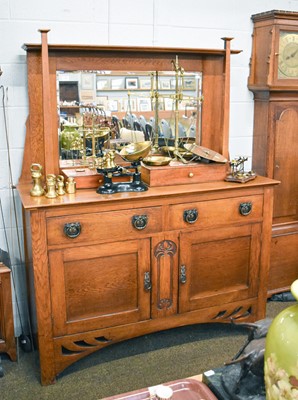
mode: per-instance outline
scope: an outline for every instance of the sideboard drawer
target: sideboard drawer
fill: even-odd
[[[254,195],[256,196],[239,197],[224,199],[179,204],[177,205],[169,205],[169,217],[168,224],[170,230],[199,227],[206,228],[213,226],[237,223],[241,222],[258,221],[262,220],[263,200],[263,195]]]
[[[71,215],[59,217],[51,217],[47,219],[48,245],[62,245],[72,243],[82,243],[98,241],[103,241],[107,242],[116,239],[122,238],[123,240],[127,238],[133,238],[162,231],[163,226],[162,219],[162,211],[161,207],[153,207],[149,208],[131,209],[126,210],[102,212],[86,214]]]

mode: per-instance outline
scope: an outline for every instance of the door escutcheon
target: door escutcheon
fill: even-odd
[[[186,282],[186,267],[185,265],[181,265],[180,268],[180,282],[181,284],[185,284]]]
[[[145,272],[144,275],[144,288],[146,291],[150,291],[152,287],[151,283],[150,274],[149,272]]]

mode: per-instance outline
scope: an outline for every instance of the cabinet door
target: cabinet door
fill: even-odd
[[[150,239],[143,239],[81,247],[74,247],[61,250],[49,251],[51,299],[54,336],[82,332],[89,330],[135,322],[150,318],[150,292],[144,286],[144,280],[150,271]]]
[[[291,220],[297,220],[298,216],[298,176],[297,172],[298,166],[298,107],[288,103],[285,105],[282,103],[277,103],[274,109],[276,115],[275,120],[274,155],[274,163],[273,178],[282,181],[274,190],[274,204],[273,215],[275,222],[285,222]]]
[[[242,226],[187,232],[182,233],[180,237],[180,288],[179,309],[180,313],[246,299],[257,296],[260,248],[261,224],[250,224]]]

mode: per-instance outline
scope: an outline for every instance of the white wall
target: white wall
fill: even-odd
[[[298,11],[298,0],[252,0],[248,1],[232,0],[111,0],[53,0],[49,1],[33,0],[0,0],[0,65],[3,73],[0,77],[0,195],[2,210],[0,217],[0,248],[7,251],[7,244],[13,267],[18,297],[25,327],[26,301],[21,210],[16,190],[12,189],[10,183],[17,184],[21,169],[23,149],[25,137],[25,123],[28,111],[26,64],[26,54],[22,47],[23,43],[40,43],[39,28],[51,28],[48,37],[50,44],[77,44],[161,46],[178,47],[223,48],[221,37],[234,37],[231,48],[244,50],[238,55],[232,56],[231,80],[230,156],[245,155],[251,157],[252,147],[253,115],[253,97],[247,88],[247,80],[249,73],[249,61],[251,53],[252,14],[276,9],[281,10]],[[9,179],[8,156],[7,146],[9,147],[12,173],[12,179]],[[20,335],[20,326],[15,306],[16,335]],[[13,193],[16,200],[17,212],[15,217],[13,205]],[[5,124],[8,132],[8,144],[5,133]],[[4,110],[6,114],[6,125],[4,118]]]

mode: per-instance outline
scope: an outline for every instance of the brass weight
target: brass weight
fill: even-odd
[[[46,192],[45,197],[50,198],[56,198],[58,195],[56,191],[56,176],[53,174],[48,174],[46,177]]]
[[[31,174],[33,181],[33,186],[30,192],[30,195],[35,197],[39,197],[44,195],[44,190],[42,184],[42,167],[41,165],[37,163],[33,163],[31,166]]]
[[[73,177],[69,177],[67,180],[66,185],[66,192],[69,194],[74,194],[76,191],[76,183]]]
[[[64,185],[64,176],[60,175],[58,175],[57,178],[57,193],[60,197],[61,196],[65,194]]]

